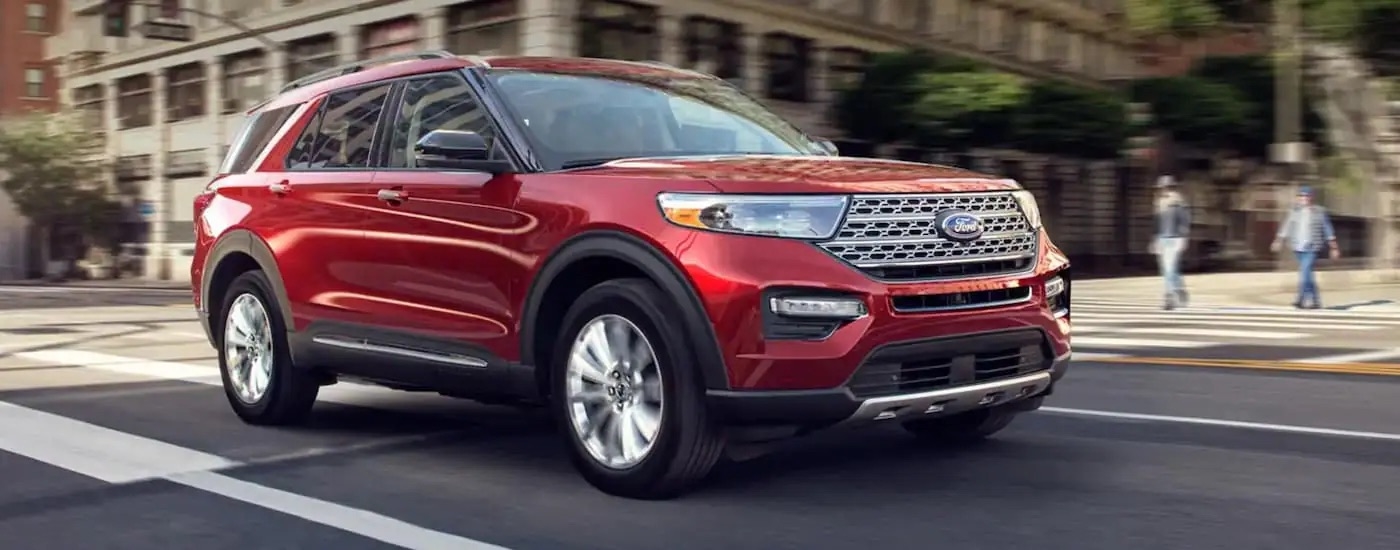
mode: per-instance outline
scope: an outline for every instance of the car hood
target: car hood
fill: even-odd
[[[746,155],[742,156],[624,159],[579,171],[596,175],[695,179],[708,181],[724,193],[939,193],[1014,190],[1021,188],[1015,181],[953,167],[891,160],[843,157]]]

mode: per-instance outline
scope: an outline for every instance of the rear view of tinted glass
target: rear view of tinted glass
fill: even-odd
[[[360,168],[369,166],[376,126],[389,92],[389,84],[330,94],[323,104],[320,111],[304,130],[288,159],[288,167],[292,169],[309,170],[332,168]]]
[[[243,126],[226,155],[218,173],[225,174],[247,172],[258,157],[269,144],[277,132],[298,107],[294,105],[255,113],[247,118]]]

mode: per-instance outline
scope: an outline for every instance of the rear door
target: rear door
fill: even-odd
[[[367,263],[362,225],[365,204],[357,200],[370,190],[374,173],[371,164],[373,140],[392,85],[380,84],[334,92],[322,98],[285,160],[285,171],[270,174],[267,192],[278,198],[282,206],[264,223],[274,229],[268,242],[276,252],[298,331],[310,328],[312,333],[339,332],[336,325],[358,325],[373,322],[364,301],[367,288],[374,285],[374,274],[365,270]]]

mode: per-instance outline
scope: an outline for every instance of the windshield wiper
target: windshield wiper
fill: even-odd
[[[600,165],[619,160],[632,157],[606,157],[608,158],[579,159],[563,162],[560,168],[567,169],[594,166]]]

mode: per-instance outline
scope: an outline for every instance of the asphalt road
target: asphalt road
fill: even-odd
[[[1102,319],[1083,336],[1115,346],[1088,347],[1045,410],[1024,416],[994,440],[970,450],[923,446],[890,426],[829,434],[793,443],[776,454],[721,469],[706,489],[674,502],[635,502],[598,494],[574,474],[542,416],[443,398],[343,384],[325,390],[311,426],[289,430],[241,425],[224,403],[210,350],[180,293],[69,291],[20,300],[0,287],[0,547],[21,549],[263,548],[626,549],[997,548],[1031,546],[1071,550],[1295,548],[1400,549],[1400,406],[1400,322],[1400,315],[1378,310],[1301,319],[1292,311],[1236,311],[1204,306],[1163,321],[1152,306],[1086,299],[1075,315]],[[1306,338],[1247,338],[1238,331],[1305,334]],[[1120,330],[1155,326],[1166,335]],[[1249,323],[1325,328],[1248,327]],[[1120,313],[1140,323],[1115,322]]]

